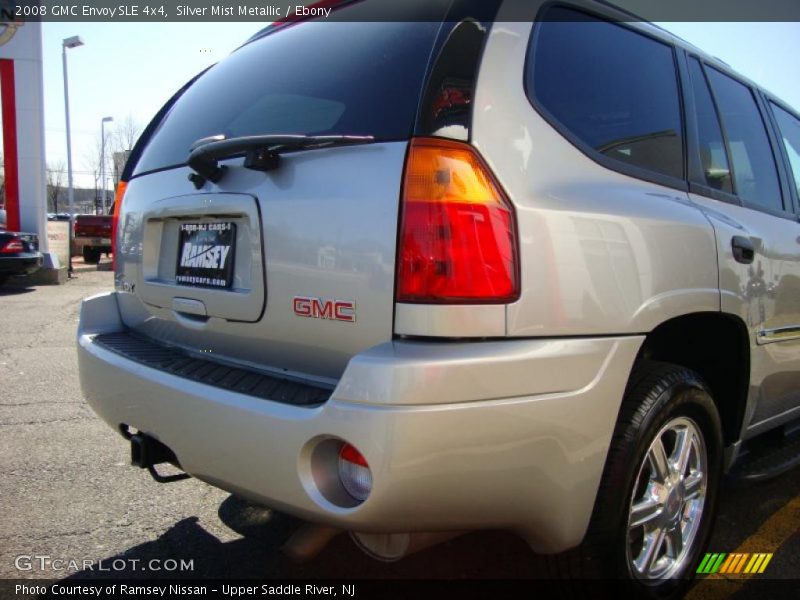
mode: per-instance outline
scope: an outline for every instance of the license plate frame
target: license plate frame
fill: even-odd
[[[233,221],[204,221],[202,222],[183,222],[179,224],[178,249],[175,277],[176,285],[198,288],[232,289],[235,263],[236,225]]]

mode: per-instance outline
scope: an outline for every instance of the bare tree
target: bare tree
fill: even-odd
[[[65,168],[63,160],[58,162],[48,164],[46,171],[47,177],[47,186],[48,210],[54,212],[59,212],[59,200],[63,198],[65,189],[62,184],[65,173]]]
[[[132,149],[142,132],[142,128],[139,122],[129,113],[127,116],[117,122],[115,127],[111,135],[111,146],[116,151],[123,151]]]
[[[110,154],[109,169],[112,173],[115,186],[119,182],[125,162],[129,154],[142,132],[142,128],[139,122],[130,114],[117,122],[107,145],[110,149]]]
[[[93,212],[96,213],[98,208],[101,204],[101,185],[102,143],[101,137],[99,133],[91,145],[87,146],[83,154],[83,165],[87,173],[92,175],[94,193]]]
[[[141,132],[142,128],[131,114],[116,122],[115,120],[113,129],[106,134],[105,147],[105,173],[107,178],[111,176],[114,186],[118,183],[127,155],[135,144]],[[83,165],[86,171],[92,175],[94,191],[94,210],[102,212],[103,204],[103,184],[101,177],[103,142],[100,131],[92,143],[85,151],[83,157]],[[109,200],[113,199],[113,189],[109,195]]]

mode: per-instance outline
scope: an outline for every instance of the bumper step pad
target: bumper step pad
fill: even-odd
[[[119,332],[94,336],[94,343],[101,347],[140,364],[196,382],[276,402],[298,406],[315,406],[325,403],[331,395],[331,389],[273,375],[246,368],[234,367],[207,359],[195,358],[182,349],[164,346],[130,332]]]

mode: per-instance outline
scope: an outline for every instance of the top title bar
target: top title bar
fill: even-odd
[[[211,0],[186,0],[176,1],[154,0],[96,0],[81,2],[65,0],[0,0],[0,29],[3,22],[37,21],[54,22],[266,22],[312,18],[335,21],[364,21],[427,20],[424,14],[405,15],[402,10],[403,0],[323,0],[319,1]],[[620,8],[620,19],[632,21],[755,22],[800,22],[800,0],[585,0],[574,4],[590,8],[593,4]],[[532,0],[504,0],[500,16],[503,21],[530,21]],[[487,21],[494,19],[497,7],[494,2],[474,2],[476,20]],[[361,5],[357,13],[339,9],[354,3]],[[487,15],[480,15],[483,3]]]

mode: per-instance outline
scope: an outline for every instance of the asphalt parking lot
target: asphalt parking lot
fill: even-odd
[[[111,289],[113,276],[104,264],[101,270],[77,263],[75,277],[60,287],[28,287],[18,281],[0,289],[0,545],[0,578],[132,577],[351,578],[520,578],[540,574],[537,559],[518,538],[506,533],[476,533],[456,539],[393,564],[381,564],[363,555],[346,536],[338,536],[313,562],[295,565],[280,552],[280,546],[298,524],[293,519],[247,505],[226,493],[194,480],[164,485],[154,482],[147,473],[129,466],[129,449],[124,440],[97,419],[81,397],[74,344],[80,298]],[[775,480],[747,488],[726,487],[711,549],[716,552],[775,552],[765,577],[776,579],[800,579],[800,472],[796,469]],[[66,567],[59,570],[17,557],[42,555],[66,561],[129,559],[181,559],[193,561],[193,571],[186,573],[142,572],[131,566],[113,574]],[[747,597],[754,580],[733,577],[712,589],[702,582],[691,593],[696,597]]]

